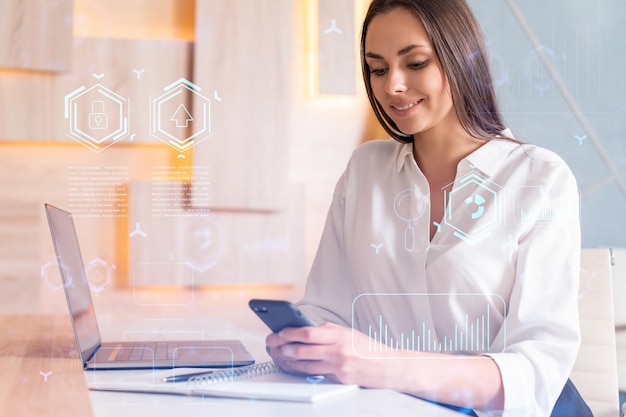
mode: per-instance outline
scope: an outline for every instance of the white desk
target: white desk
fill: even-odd
[[[140,416],[161,417],[191,416],[268,417],[286,416],[301,417],[415,417],[460,417],[458,413],[409,396],[386,390],[371,390],[362,389],[335,398],[313,404],[270,401],[254,401],[223,399],[203,399],[199,398],[142,394],[128,394],[90,391],[94,417],[135,417]]]
[[[226,399],[207,399],[170,395],[143,394],[91,391],[87,389],[86,379],[90,376],[81,370],[66,309],[51,315],[29,316],[0,316],[0,374],[3,382],[0,391],[0,410],[12,416],[117,417],[237,416],[254,417],[276,416],[371,417],[377,416],[412,417],[426,416],[459,417],[457,413],[410,396],[391,391],[362,389],[316,404]],[[253,294],[237,292],[196,292],[193,305],[174,309],[164,306],[145,307],[133,303],[133,293],[113,292],[94,297],[103,340],[130,340],[170,338],[186,335],[200,339],[211,338],[216,339],[239,338],[259,363],[270,359],[264,349],[264,339],[268,331],[246,306],[251,296],[263,298],[294,298],[274,289],[271,294],[257,291]]]

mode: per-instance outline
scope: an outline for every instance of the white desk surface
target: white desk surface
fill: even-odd
[[[459,417],[460,414],[442,407],[396,392],[385,390],[371,390],[361,389],[335,398],[311,404],[290,402],[241,400],[214,398],[215,399],[177,396],[141,394],[131,394],[90,391],[94,417],[129,417],[146,416],[155,417],[198,416],[263,417],[291,416],[298,417],[392,417]]]
[[[28,401],[38,416],[56,415],[65,409],[68,416],[86,416],[90,407],[94,417],[181,416],[243,416],[247,417],[284,416],[363,417],[386,416],[402,417],[439,416],[460,417],[458,413],[413,397],[392,391],[362,389],[312,404],[275,401],[185,397],[187,396],[88,391],[85,384],[70,375],[80,376],[80,363],[72,338],[69,318],[62,292],[57,292],[42,300],[47,314],[55,314],[53,322],[46,316],[33,316],[23,318],[19,326],[12,316],[4,316],[4,326],[15,330],[12,337],[16,340],[1,343],[0,355],[20,365],[3,369],[16,375],[4,375],[15,382],[14,392],[19,396],[28,395]],[[124,290],[106,291],[93,297],[103,341],[127,340],[210,339],[240,339],[258,362],[268,361],[264,340],[269,331],[248,308],[247,303],[250,298],[271,298],[295,300],[299,297],[291,289],[275,288],[250,290],[195,291],[192,303],[173,306],[170,298],[159,304],[164,295],[155,291],[153,303],[136,304],[136,294]],[[17,346],[24,343],[36,346],[43,356],[49,356],[45,365]],[[0,395],[0,404],[8,405],[9,409],[22,409],[24,400],[11,395]],[[39,402],[29,394],[25,385],[36,383],[41,392],[36,396],[45,400]],[[50,383],[44,383],[40,370],[54,370],[50,377]],[[55,353],[51,356],[48,346],[51,331],[54,337]],[[31,376],[28,381],[19,378],[26,373]],[[79,399],[76,411],[71,411]],[[65,376],[59,380],[61,369]],[[83,376],[86,380],[90,376],[85,372]],[[53,405],[45,398],[54,399]],[[64,381],[61,386],[56,381]]]

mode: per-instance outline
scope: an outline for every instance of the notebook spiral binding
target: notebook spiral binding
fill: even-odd
[[[188,385],[196,386],[243,380],[276,373],[280,372],[278,365],[271,361],[227,370],[199,375],[191,377],[188,381]]]

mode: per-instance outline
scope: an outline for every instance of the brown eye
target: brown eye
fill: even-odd
[[[370,69],[370,74],[372,74],[376,76],[383,76],[387,71],[387,69]]]
[[[423,68],[424,67],[427,65],[428,61],[419,61],[421,62],[412,63],[408,65],[408,67],[414,70]]]

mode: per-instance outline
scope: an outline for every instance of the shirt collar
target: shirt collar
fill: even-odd
[[[497,138],[488,140],[479,148],[461,160],[457,168],[458,172],[465,172],[473,170],[477,170],[483,173],[486,177],[490,177],[495,173],[497,168],[503,161],[504,157],[520,145],[513,141]],[[399,150],[397,160],[397,168],[398,174],[407,162],[414,159],[412,142],[405,144],[401,144]],[[508,138],[512,136],[507,134]]]
[[[477,170],[484,174],[487,177],[491,177],[493,174],[496,168],[502,161],[502,156],[496,142],[497,138],[489,140],[479,148],[461,160],[458,165],[457,171],[464,171]]]
[[[494,138],[489,140],[479,148],[460,161],[457,170],[480,170],[486,177],[490,177],[495,174],[497,169],[502,163],[508,155],[522,144],[510,140],[498,138]]]
[[[406,143],[404,144],[400,144],[399,151],[397,159],[397,172],[399,173],[403,167],[406,162],[413,159],[413,147],[412,143]]]

